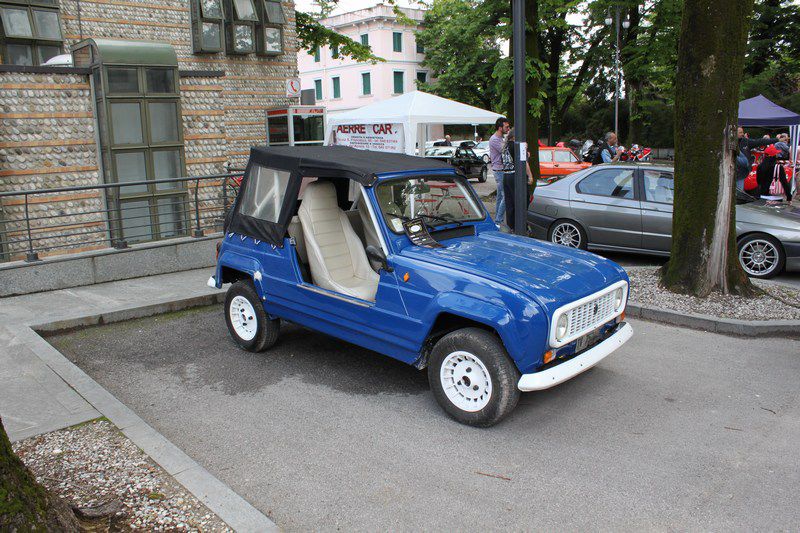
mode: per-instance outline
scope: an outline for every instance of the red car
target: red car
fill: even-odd
[[[572,150],[566,147],[555,147],[539,146],[539,163],[541,178],[543,182],[550,183],[556,180],[560,177],[591,166],[591,162],[581,162]]]

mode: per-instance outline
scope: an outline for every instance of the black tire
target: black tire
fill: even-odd
[[[481,171],[481,173],[478,179],[479,184],[480,183],[484,183],[487,181],[488,175],[488,169],[486,165],[484,165]]]
[[[447,334],[435,344],[428,362],[428,378],[434,396],[439,404],[450,417],[463,424],[479,427],[490,427],[501,421],[515,408],[520,396],[518,385],[520,373],[508,355],[500,339],[494,334],[478,328],[465,328]],[[446,393],[442,381],[442,366],[451,355],[461,351],[466,352],[474,358],[478,359],[487,371],[491,386],[491,392],[488,403],[478,411],[468,411],[453,403]],[[482,374],[482,369],[476,370]]]
[[[576,221],[569,219],[558,219],[552,223],[548,231],[548,241],[570,247],[586,250],[588,246],[588,240],[587,235],[583,227]],[[572,228],[577,231],[577,233],[579,240],[577,243],[567,244],[561,240],[559,230],[562,230],[566,228]]]
[[[226,322],[230,336],[239,347],[252,352],[262,352],[275,344],[278,338],[280,327],[279,319],[273,320],[268,317],[261,303],[256,290],[251,280],[240,280],[232,285],[227,291],[224,311]],[[245,298],[253,310],[254,314],[246,313],[241,315],[247,320],[255,320],[255,335],[251,338],[246,338],[239,334],[231,320],[231,307],[237,297]],[[244,313],[244,309],[240,308],[238,312]]]
[[[737,256],[740,264],[748,276],[759,279],[770,279],[781,273],[784,269],[786,258],[781,242],[769,235],[760,233],[747,235],[737,242]],[[767,263],[761,261],[762,257]]]

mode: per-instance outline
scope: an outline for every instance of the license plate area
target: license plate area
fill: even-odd
[[[576,344],[575,353],[577,354],[582,352],[594,345],[600,340],[601,336],[601,329],[603,328],[598,328],[577,339]]]

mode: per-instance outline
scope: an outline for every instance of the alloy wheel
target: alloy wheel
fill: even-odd
[[[574,248],[580,247],[581,243],[581,235],[579,229],[571,223],[564,222],[555,227],[552,232],[551,242]]]
[[[743,245],[739,251],[739,261],[746,273],[755,276],[764,276],[769,274],[778,266],[779,258],[779,253],[773,243],[763,239],[755,239],[747,242]]]

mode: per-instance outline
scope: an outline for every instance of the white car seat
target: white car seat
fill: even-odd
[[[298,213],[304,234],[307,254],[313,282],[320,287],[363,300],[374,301],[380,277],[370,266],[363,245],[351,225],[345,213],[338,206],[336,192],[332,182],[316,181],[306,188]]]

